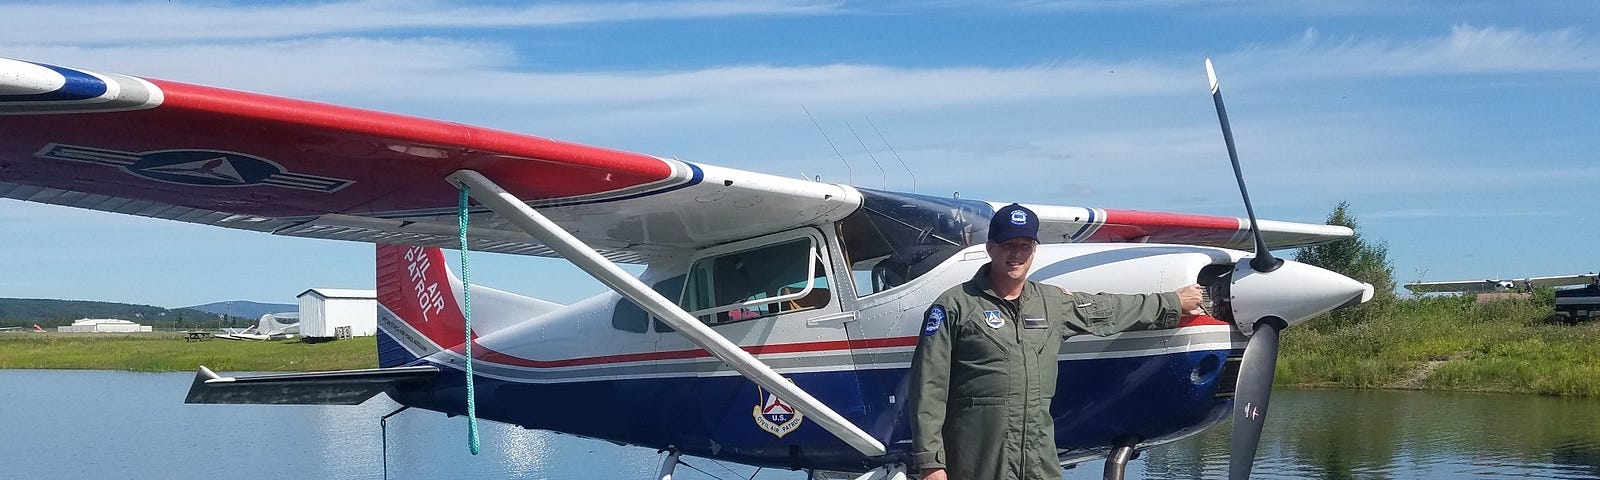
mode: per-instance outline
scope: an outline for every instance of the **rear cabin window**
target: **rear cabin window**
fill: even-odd
[[[825,267],[815,253],[812,239],[807,237],[747,250],[701,259],[691,266],[683,299],[680,303],[687,311],[724,310],[701,314],[698,318],[711,325],[716,325],[764,317],[782,313],[817,308],[827,304],[831,296]],[[812,291],[802,296],[798,296],[809,284]]]
[[[620,298],[613,314],[613,327],[619,330],[642,333],[648,330],[650,316],[645,310],[626,298]],[[686,275],[679,275],[656,283],[652,286],[653,290],[670,300],[678,300],[681,295]]]

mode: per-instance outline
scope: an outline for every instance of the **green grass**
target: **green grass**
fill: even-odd
[[[1444,297],[1397,301],[1363,306],[1361,310],[1316,319],[1284,333],[1276,380],[1278,385],[1355,388],[1406,388],[1523,393],[1563,396],[1600,397],[1600,321],[1572,326],[1547,322],[1551,312],[1548,303],[1535,299],[1476,304],[1470,297]]]
[[[376,337],[364,337],[313,344],[302,343],[297,340],[255,342],[222,340],[186,341],[180,333],[165,332],[134,334],[91,334],[9,332],[0,334],[0,368],[19,369],[96,369],[159,372],[170,371],[191,371],[201,364],[217,371],[307,371],[376,368]]]

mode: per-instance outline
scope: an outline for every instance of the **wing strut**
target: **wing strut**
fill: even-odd
[[[458,187],[467,187],[474,198],[613,290],[662,320],[691,341],[741,374],[769,391],[774,392],[821,426],[865,455],[878,456],[887,453],[883,444],[793,383],[784,379],[768,366],[632,276],[547,218],[476,171],[458,170],[445,178]]]

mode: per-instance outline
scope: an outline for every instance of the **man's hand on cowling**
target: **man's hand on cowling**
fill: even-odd
[[[1202,307],[1203,297],[1201,287],[1195,284],[1179,288],[1175,291],[1180,301],[1180,310],[1186,315],[1204,315],[1205,313]]]

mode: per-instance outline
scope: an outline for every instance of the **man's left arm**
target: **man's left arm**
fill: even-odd
[[[1071,329],[1099,336],[1105,336],[1133,329],[1167,329],[1176,327],[1182,315],[1199,313],[1201,301],[1200,288],[1194,284],[1171,292],[1156,294],[1090,294],[1073,292],[1066,295],[1067,307],[1072,314],[1063,316]]]

